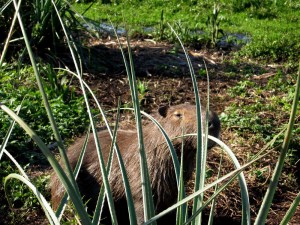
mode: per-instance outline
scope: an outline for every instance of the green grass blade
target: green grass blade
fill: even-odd
[[[99,163],[104,186],[105,186],[105,191],[107,198],[112,221],[112,224],[118,224],[114,203],[112,195],[112,191],[111,191],[108,178],[108,174],[106,170],[104,161],[100,145],[99,137],[98,137],[95,125],[89,104],[88,98],[85,89],[81,75],[82,75],[81,65],[80,63],[80,67],[78,64],[74,49],[72,49],[76,47],[71,43],[70,38],[67,32],[61,17],[60,18],[59,12],[53,0],[52,1],[52,3],[55,9],[63,30],[70,50],[79,80],[79,81],[83,94],[86,104],[87,109],[95,142],[95,145],[97,150]]]
[[[196,78],[192,64],[183,44],[178,34],[177,33],[170,24],[168,24],[172,31],[175,35],[181,46],[185,54],[186,59],[188,64],[193,85],[196,106],[197,120],[197,146],[196,161],[195,184],[194,190],[196,191],[203,188],[204,187],[205,175],[206,157],[207,153],[207,149],[205,146],[205,140],[202,135],[203,127],[201,112],[201,106],[199,93]],[[194,199],[193,208],[193,212],[195,212],[199,207],[200,209],[203,199],[203,194],[201,194]],[[201,225],[201,214],[200,214],[195,221],[192,222],[193,225],[196,223]]]
[[[131,192],[129,183],[127,177],[125,167],[121,157],[120,158],[120,154],[118,153],[117,155],[119,162],[123,178],[125,188],[125,192],[127,200],[128,208],[129,212],[130,222],[132,224],[136,224],[136,217],[135,212],[134,205]],[[113,138],[113,134],[110,127],[105,115],[105,114],[97,98],[94,94],[93,92],[87,84],[82,80],[83,85],[84,85],[92,96],[97,105],[98,108],[100,112],[108,130],[112,138]],[[73,74],[75,76],[79,78],[77,74],[76,74],[71,71],[64,69],[60,69],[66,71]],[[120,151],[117,145],[115,145],[115,150],[118,152],[121,152]],[[128,181],[124,181],[125,178]]]
[[[77,178],[79,173],[83,160],[84,155],[86,151],[87,144],[88,142],[90,129],[89,128],[81,151],[77,162],[73,174],[74,172],[75,181]],[[61,220],[63,214],[68,198],[69,198],[68,193],[65,193],[56,211],[56,216]]]
[[[273,199],[278,183],[284,164],[284,162],[288,149],[290,141],[292,136],[292,132],[294,124],[299,100],[300,90],[300,62],[299,64],[298,75],[297,80],[292,108],[289,121],[288,126],[281,149],[280,155],[275,167],[268,189],[265,195],[263,200],[262,205],[258,213],[257,217],[255,221],[255,225],[261,225],[265,224],[266,219],[268,215]]]
[[[12,122],[8,130],[8,131],[5,136],[1,145],[0,146],[0,160],[1,160],[4,150],[8,142],[10,136],[13,130],[15,123],[15,121],[12,121]],[[21,102],[21,106],[20,104],[16,109],[17,112],[15,113],[18,115],[20,111],[22,103]]]
[[[284,217],[280,224],[281,225],[287,225],[296,211],[298,206],[300,202],[300,191],[298,194],[291,205]]]
[[[240,173],[238,176],[240,188],[241,188],[242,208],[242,224],[246,224],[250,225],[251,220],[250,219],[250,206],[249,195],[247,187],[247,184],[243,173]],[[236,169],[242,168],[238,161],[236,157],[230,148],[220,140],[212,136],[208,135],[208,139],[209,139],[215,142],[222,148],[231,159]],[[198,134],[187,134],[183,136],[193,136]],[[182,137],[178,137],[176,138],[180,138]],[[255,159],[257,159],[258,155]],[[202,208],[202,207],[203,206],[199,207]]]
[[[0,62],[0,67],[2,66],[9,44],[12,34],[17,18],[17,17],[20,7],[22,1],[20,0],[19,0],[18,4],[16,8],[16,11],[13,18],[10,28],[7,38],[5,42],[3,50],[1,55]],[[9,4],[13,1],[9,1],[9,3],[7,4]],[[1,156],[0,158],[1,160]]]
[[[76,188],[75,180],[72,174],[72,171],[68,161],[66,155],[63,143],[61,137],[59,133],[58,128],[56,123],[46,94],[43,85],[35,60],[30,44],[30,42],[27,36],[21,16],[19,12],[16,12],[21,30],[23,35],[26,46],[34,72],[37,82],[43,101],[53,132],[56,140],[57,140],[59,150],[61,155],[62,155],[64,162],[66,166],[66,171],[68,175],[73,186]],[[18,8],[16,1],[17,0],[13,0],[13,1],[16,11]],[[79,193],[78,189],[75,190]]]
[[[184,161],[183,158],[184,158],[183,154],[184,150],[184,130],[182,133],[182,140],[181,153],[180,172],[180,181],[179,185],[178,196],[177,201],[180,201],[185,198],[185,189],[183,175],[184,171],[183,170],[184,164],[183,166]],[[176,217],[176,224],[179,225],[183,224],[185,222],[187,213],[187,204],[182,204],[181,206],[177,208]]]
[[[213,225],[214,214],[216,203],[217,198],[214,198],[212,201],[211,206],[208,222],[208,224],[206,225]],[[221,154],[219,165],[217,177],[218,180],[220,177],[221,171],[221,167],[223,159],[223,154]],[[216,193],[219,187],[219,185],[216,185],[215,187],[214,194]]]
[[[180,164],[175,150],[171,140],[168,136],[164,129],[159,123],[156,119],[149,114],[143,111],[140,111],[142,115],[146,117],[152,121],[158,128],[164,137],[170,151],[170,153],[172,157],[173,162],[175,171],[176,179],[178,187],[179,187],[180,179]],[[121,108],[124,110],[133,110],[135,109],[129,108]]]
[[[128,209],[130,224],[133,225],[137,225],[137,218],[132,195],[131,191],[128,177],[126,172],[126,168],[124,163],[119,149],[116,143],[115,144],[115,149],[119,163],[121,170],[123,181],[125,189],[125,193],[127,201]],[[117,128],[115,131],[115,134],[117,134]],[[118,111],[118,117],[119,117],[120,111],[119,113]],[[117,109],[120,110],[120,107]],[[119,121],[119,118],[116,119]]]
[[[235,173],[228,181],[215,191],[213,195],[209,198],[208,198],[206,202],[204,202],[200,208],[187,220],[185,224],[186,225],[192,222],[212,201],[216,199],[221,192],[225,190],[228,185],[231,184],[242,171],[239,171],[239,173]],[[218,185],[217,183],[216,187]]]
[[[147,161],[146,153],[144,148],[144,144],[141,117],[139,101],[138,97],[137,82],[134,69],[134,66],[131,53],[130,43],[127,35],[128,50],[131,73],[127,75],[130,80],[132,97],[135,115],[137,131],[139,144],[141,176],[142,192],[143,197],[144,215],[144,220],[146,221],[150,218],[155,215],[154,208],[154,204],[153,200],[150,180],[148,168]]]
[[[140,156],[141,175],[142,191],[143,198],[144,214],[144,220],[146,221],[154,215],[154,206],[151,189],[146,157],[144,149],[142,129],[141,122],[141,117],[139,105],[138,94],[136,83],[136,79],[134,69],[131,53],[130,44],[127,38],[129,56],[130,64],[130,68],[127,61],[119,39],[115,29],[114,29],[120,48],[121,54],[122,54],[130,87],[134,108],[135,117],[138,136]]]
[[[60,224],[52,209],[49,204],[43,196],[37,189],[29,180],[18,174],[12,173],[14,174],[9,174],[6,178],[5,176],[4,185],[5,193],[7,193],[8,192],[7,187],[7,183],[9,179],[18,179],[29,187],[35,195],[40,203],[45,213],[47,218],[51,225],[52,224],[58,225]]]
[[[242,205],[242,224],[246,225],[246,224],[250,225],[251,224],[250,207],[249,194],[248,192],[246,180],[243,173],[242,173],[240,174],[239,174],[238,178],[241,191]],[[241,167],[236,157],[230,148],[221,141],[218,139],[212,136],[208,135],[208,138],[213,141],[220,145],[222,149],[226,152],[231,159],[236,169],[242,168]]]
[[[0,10],[0,14],[2,14],[5,9],[11,4],[13,0],[11,0],[7,1],[3,6],[1,6]]]
[[[180,195],[182,199],[183,198],[185,197],[185,191],[183,182],[181,172],[181,168],[183,164],[179,164],[178,158],[175,150],[171,140],[168,136],[164,129],[155,118],[145,112],[141,111],[141,114],[145,116],[153,122],[158,128],[164,137],[170,151],[171,156],[173,161],[174,169],[179,192],[179,197]],[[186,213],[184,207],[183,207],[180,213],[183,212],[178,220],[184,219]],[[133,110],[135,109],[129,108],[123,108],[121,109],[128,110]]]
[[[108,162],[107,169],[109,171],[111,170],[111,166],[113,153],[113,149],[116,149],[115,150],[120,167],[122,175],[123,182],[125,190],[125,193],[127,200],[128,209],[130,224],[135,225],[137,224],[136,215],[133,200],[129,182],[126,171],[125,165],[122,158],[121,154],[116,142],[118,126],[120,115],[120,102],[119,100],[119,105],[118,107],[116,123],[112,139],[111,153],[110,154]],[[100,207],[103,203],[103,201],[101,196],[101,192],[100,190],[99,198],[95,212],[93,222],[93,224],[100,224],[100,216],[101,212],[100,211]]]
[[[8,158],[9,156],[9,158],[15,165],[23,177],[27,179],[28,181],[29,179],[29,178],[23,169],[20,165],[10,153],[5,149],[3,149],[3,151]]]
[[[101,186],[97,202],[95,211],[93,216],[93,220],[92,223],[96,225],[96,224],[100,224],[101,214],[101,210],[102,210],[105,198],[104,192],[105,190],[103,185],[101,185]],[[113,155],[113,150],[116,143],[117,133],[119,119],[120,113],[119,107],[118,109],[116,123],[115,129],[113,134],[111,147],[107,163],[106,169],[108,172],[108,176],[110,172],[111,171]]]

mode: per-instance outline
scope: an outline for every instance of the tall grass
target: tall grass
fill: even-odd
[[[237,178],[241,188],[243,216],[241,224],[250,224],[250,206],[246,180],[243,174],[244,170],[257,161],[269,154],[263,152],[255,158],[241,166],[230,148],[218,139],[208,136],[207,131],[203,134],[203,126],[207,126],[207,120],[202,122],[201,111],[201,103],[195,74],[189,57],[179,37],[175,32],[178,39],[184,50],[192,78],[197,112],[197,134],[183,134],[181,138],[190,135],[197,135],[196,177],[194,193],[187,197],[184,191],[184,185],[182,177],[182,163],[178,159],[171,141],[161,125],[153,117],[140,110],[135,72],[130,47],[130,42],[128,41],[128,60],[120,44],[120,48],[123,56],[131,92],[135,119],[138,136],[140,159],[140,168],[143,198],[145,224],[155,224],[157,219],[177,209],[177,224],[183,224],[187,223],[202,224],[202,211],[224,191],[233,180]],[[99,162],[103,179],[103,186],[99,194],[95,213],[91,219],[86,210],[81,198],[75,179],[80,168],[80,164],[85,152],[86,145],[83,147],[79,162],[74,171],[70,166],[63,143],[54,118],[38,67],[32,52],[32,48],[20,13],[17,0],[12,0],[16,10],[16,17],[22,32],[22,36],[25,42],[27,51],[31,61],[36,79],[53,132],[58,145],[63,164],[63,168],[40,137],[14,112],[2,103],[0,107],[13,121],[0,148],[0,161],[2,154],[10,155],[5,148],[13,129],[15,123],[22,127],[43,153],[63,184],[67,192],[57,212],[54,213],[49,204],[29,180],[25,172],[21,169],[19,174],[10,174],[5,179],[5,187],[11,179],[17,179],[25,183],[35,194],[39,200],[50,224],[59,224],[64,211],[68,196],[72,202],[82,224],[100,224],[101,212],[105,198],[107,199],[113,224],[117,224],[122,222],[117,220],[112,193],[108,179],[111,166],[111,160],[105,165],[101,150],[101,143],[97,135],[94,119],[90,105],[90,96],[94,99],[110,133],[112,140],[112,147],[111,152],[116,152],[121,171],[128,204],[129,215],[131,224],[137,224],[134,204],[126,171],[121,155],[116,142],[117,127],[112,131],[100,103],[82,78],[82,72],[81,62],[70,35],[65,28],[64,23],[60,16],[60,11],[55,7],[56,2],[52,1],[70,50],[76,72],[65,70],[74,75],[79,81],[81,90],[85,100],[90,122],[90,126],[95,139]],[[155,210],[148,169],[146,152],[143,146],[143,139],[141,115],[144,115],[156,124],[166,139],[173,160],[178,189],[178,201],[172,206],[155,216]],[[300,89],[300,66],[293,105],[289,124],[279,158],[268,190],[255,224],[264,224],[274,195],[283,166],[288,147],[295,118]],[[209,184],[205,184],[205,172],[207,156],[207,138],[216,142],[230,158],[236,169]],[[291,217],[299,201],[299,195],[298,195],[281,224],[286,224]],[[187,202],[193,201],[192,215],[188,218],[187,209]],[[214,194],[205,200],[204,192],[215,187]],[[118,111],[116,124],[118,124],[120,110]],[[10,158],[17,166],[21,168],[11,156]],[[7,193],[9,189],[5,188]]]

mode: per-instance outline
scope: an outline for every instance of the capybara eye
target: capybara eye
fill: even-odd
[[[178,118],[182,118],[182,114],[178,112],[175,112],[174,115]]]

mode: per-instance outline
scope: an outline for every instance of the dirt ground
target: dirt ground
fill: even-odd
[[[141,106],[144,111],[149,112],[157,111],[158,106],[164,104],[173,105],[186,102],[194,103],[194,96],[192,83],[184,52],[176,45],[155,42],[141,37],[131,42],[135,70],[139,81],[146,87],[145,93],[140,96]],[[191,59],[193,67],[197,76],[202,105],[206,105],[208,82],[204,74],[206,64],[209,75],[209,107],[220,115],[226,107],[236,100],[231,98],[228,94],[228,89],[236,84],[242,76],[239,71],[249,68],[257,75],[252,78],[258,82],[265,82],[281,65],[267,65],[261,66],[257,63],[245,60],[242,64],[234,65],[229,59],[233,56],[227,51],[189,49],[188,53]],[[91,58],[86,59],[84,78],[93,90],[103,107],[108,110],[117,107],[118,98],[121,98],[121,104],[130,106],[131,98],[123,60],[117,42],[111,39],[99,40],[91,40],[88,45]],[[216,209],[214,224],[240,224],[241,218],[241,201],[237,180],[219,196]],[[249,168],[245,174],[249,189],[252,218],[255,218],[261,203],[278,156],[277,152],[275,151],[259,162],[262,168],[266,168],[269,172],[269,177],[259,183]],[[299,191],[299,184],[286,184],[283,175],[268,218],[267,225],[278,225],[291,203]],[[263,143],[254,144],[248,140],[252,137],[238,137],[232,128],[223,126],[221,137],[223,141],[231,147],[242,165],[249,159],[249,153],[256,153],[263,147]],[[212,175],[208,180],[208,184],[214,180],[219,164],[221,149],[216,147],[208,153],[208,169],[212,171]],[[234,169],[228,157],[224,155],[222,173],[226,174]],[[123,113],[121,126],[126,127],[131,125],[133,117],[128,113]],[[289,224],[294,225],[300,224],[300,207]],[[43,224],[38,218],[41,214],[30,216],[30,221],[40,221],[32,224]],[[237,75],[228,77],[228,72],[235,70]],[[108,113],[108,117],[114,122],[114,113]],[[187,192],[191,192],[193,182],[191,181]],[[289,167],[289,171],[297,172],[297,168]],[[213,191],[209,191],[205,196],[209,197]],[[121,41],[125,46],[125,40]],[[205,210],[206,215],[210,212]]]

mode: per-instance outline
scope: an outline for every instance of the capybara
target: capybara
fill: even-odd
[[[175,203],[177,198],[177,187],[173,163],[171,155],[163,136],[155,124],[149,123],[143,127],[143,135],[151,185],[155,205],[156,213],[160,212]],[[160,107],[158,111],[154,116],[162,126],[170,138],[173,139],[173,145],[179,158],[182,146],[182,141],[184,141],[184,180],[189,179],[193,171],[196,151],[196,136],[190,136],[183,138],[174,138],[182,135],[183,132],[188,134],[197,132],[196,117],[196,106],[186,103],[181,105]],[[123,130],[119,129],[117,133],[117,141],[126,169],[130,184],[138,221],[139,224],[143,222],[143,206],[141,182],[140,167],[140,158],[138,144],[138,139],[136,130]],[[77,181],[81,193],[84,198],[84,201],[88,201],[87,207],[90,212],[92,212],[96,204],[100,187],[102,181],[98,157],[92,133],[89,138],[86,152],[80,172]],[[121,205],[126,207],[126,198],[120,170],[116,156],[114,156],[112,167],[109,179],[116,207],[116,213],[118,217],[124,219],[123,215],[127,212],[126,208],[120,209]],[[53,209],[56,209],[65,191],[57,176],[53,174],[50,182]],[[67,154],[71,165],[74,168],[77,162],[85,137],[77,139],[73,145],[69,147]],[[112,140],[107,130],[103,130],[98,133],[104,160],[107,160],[110,150]],[[219,138],[220,128],[220,122],[216,113],[209,111],[208,134]],[[208,148],[210,148],[215,144],[211,141],[208,141]],[[202,118],[205,122],[205,110],[203,109]],[[123,220],[121,224],[126,224]]]

